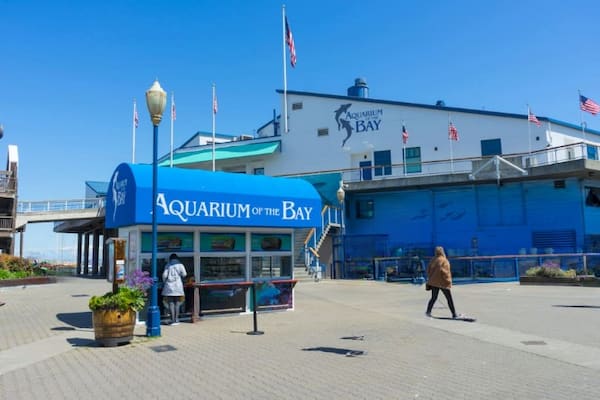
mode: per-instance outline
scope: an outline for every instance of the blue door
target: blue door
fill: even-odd
[[[371,169],[372,164],[371,161],[362,161],[358,163],[361,170],[361,179],[364,180],[372,180],[372,167]]]

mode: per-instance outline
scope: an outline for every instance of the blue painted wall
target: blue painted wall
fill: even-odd
[[[570,233],[575,232],[574,241],[568,241],[570,248],[558,248],[554,251],[572,252],[584,247],[585,235],[600,234],[600,207],[585,206],[585,183],[575,179],[566,179],[563,187],[555,187],[555,180],[479,185],[406,191],[354,194],[348,196],[346,223],[346,234],[388,234],[390,255],[394,255],[395,249],[422,248],[432,249],[435,245],[441,245],[456,255],[471,255],[474,251],[478,255],[517,254],[524,249],[529,253],[534,246],[534,232],[551,237],[544,242],[560,241],[554,238],[574,237]],[[375,205],[373,219],[356,219],[356,201],[373,200]]]

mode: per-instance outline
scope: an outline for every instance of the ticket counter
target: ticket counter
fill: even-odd
[[[158,225],[157,256],[157,275],[160,289],[162,272],[170,254],[175,253],[186,268],[188,274],[186,293],[186,310],[194,319],[207,314],[247,312],[251,310],[249,287],[256,283],[257,307],[264,309],[294,309],[294,229],[309,228],[320,225],[321,198],[311,184],[303,180],[162,167],[158,169],[157,220]],[[151,213],[152,205],[152,167],[147,165],[120,164],[114,172],[110,182],[106,211],[106,228],[118,228],[118,236],[127,240],[127,257],[126,274],[138,268],[151,273],[152,247]],[[193,294],[198,289],[198,307],[195,316]]]

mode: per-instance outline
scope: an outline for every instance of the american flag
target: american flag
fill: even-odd
[[[285,17],[285,31],[286,35],[285,40],[289,48],[290,54],[290,62],[292,67],[295,67],[296,63],[296,57],[295,46],[293,36],[290,28],[288,22],[287,17]]]
[[[213,105],[212,103],[213,110],[213,114],[216,114],[218,111],[218,104],[216,94],[213,97]]]
[[[403,144],[406,144],[408,140],[409,136],[408,132],[407,132],[404,123],[402,126],[402,136]]]
[[[459,139],[459,137],[458,132],[456,128],[451,121],[449,124],[448,136],[449,140],[458,141]]]
[[[594,115],[598,114],[600,111],[600,105],[591,99],[588,98],[582,95],[580,95],[580,106],[581,110],[588,112]]]
[[[528,117],[528,121],[533,123],[537,125],[538,127],[541,126],[541,123],[533,113],[529,110]]]
[[[139,119],[136,107],[134,103],[134,116],[133,114],[134,124],[135,128],[137,128],[139,124]]]

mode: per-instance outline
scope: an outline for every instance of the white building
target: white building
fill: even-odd
[[[288,132],[282,132],[281,115],[258,129],[255,139],[216,144],[214,154],[217,170],[277,176],[305,176],[321,193],[324,204],[337,206],[336,193],[340,179],[345,183],[346,236],[372,235],[385,244],[362,258],[399,254],[406,248],[430,248],[439,243],[461,255],[531,253],[540,248],[573,252],[600,248],[600,197],[596,203],[593,198],[600,192],[598,152],[600,132],[546,117],[537,116],[540,126],[528,121],[528,115],[450,107],[441,102],[430,105],[367,98],[368,89],[364,80],[357,79],[347,96],[293,91],[287,91]],[[175,151],[174,167],[211,169],[213,155],[210,146],[190,146],[186,144]],[[346,244],[342,259],[353,258],[347,247],[361,247]],[[450,125],[456,129],[458,140],[450,140]],[[409,136],[403,144],[403,125]]]

